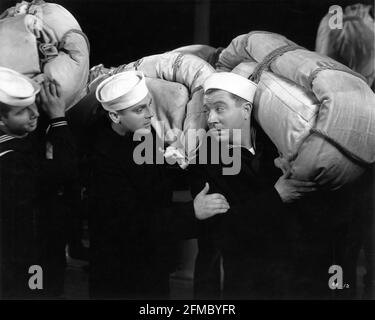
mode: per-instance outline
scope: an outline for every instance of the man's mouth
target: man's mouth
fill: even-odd
[[[29,123],[30,126],[34,126],[37,125],[37,119],[34,120],[30,122]]]
[[[213,133],[220,134],[221,134],[221,133],[223,129],[221,128],[217,128],[213,127],[210,129]]]

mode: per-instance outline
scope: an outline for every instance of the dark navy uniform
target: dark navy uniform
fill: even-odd
[[[90,274],[90,297],[95,298],[167,298],[169,290],[169,275],[174,266],[172,246],[180,239],[189,238],[195,235],[196,220],[192,203],[171,205],[171,189],[165,165],[159,164],[147,164],[139,165],[134,162],[133,151],[140,142],[133,141],[132,134],[121,136],[113,131],[108,121],[103,121],[98,128],[93,148],[93,166],[92,179],[89,191],[90,213],[89,223],[90,233]],[[154,153],[158,152],[154,146]]]
[[[197,298],[220,298],[219,273],[220,255],[223,259],[224,275],[224,298],[249,299],[282,298],[285,294],[288,281],[288,242],[285,234],[282,210],[282,202],[274,186],[281,172],[273,166],[273,159],[277,157],[276,150],[259,128],[255,147],[256,151],[255,155],[245,148],[240,148],[241,169],[237,175],[222,175],[223,164],[199,164],[189,167],[193,195],[199,192],[207,181],[210,186],[210,193],[220,193],[225,196],[231,207],[228,212],[211,218],[201,222],[200,235],[198,239],[199,252],[196,263],[195,280],[195,293]]]
[[[65,186],[76,178],[77,174],[76,165],[76,153],[73,141],[65,118],[58,118],[50,121],[48,129],[39,127],[40,130],[34,132],[23,138],[15,138],[0,131],[0,155],[1,233],[1,274],[2,294],[3,298],[32,298],[38,296],[54,296],[55,287],[58,285],[61,292],[63,283],[63,269],[65,261],[64,246],[62,236],[64,232],[62,213],[55,210],[57,206],[56,202]],[[40,265],[43,270],[43,290],[31,291],[28,285],[28,281],[31,276],[28,272],[30,265]],[[57,251],[61,246],[63,251]]]
[[[192,189],[193,194],[198,193],[205,181],[210,182],[210,192],[220,192],[227,198],[231,209],[225,214],[203,221],[198,242],[200,251],[196,262],[195,281],[195,293],[197,298],[220,298],[220,260],[222,255],[224,268],[224,297],[259,299],[267,298],[310,299],[356,298],[356,271],[358,255],[362,242],[369,239],[373,224],[373,194],[369,186],[372,180],[371,173],[356,182],[337,191],[320,191],[305,195],[302,199],[291,204],[283,204],[273,186],[281,174],[273,165],[273,160],[277,155],[271,143],[259,128],[255,156],[245,149],[241,150],[241,173],[233,176],[223,176],[221,172],[223,165],[197,165],[191,168]],[[332,275],[328,271],[332,265],[339,265],[343,271],[343,289],[331,290],[327,282]],[[366,284],[371,291],[372,268],[368,269]],[[373,264],[368,256],[369,265]]]

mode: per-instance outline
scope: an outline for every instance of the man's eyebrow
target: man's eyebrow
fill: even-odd
[[[143,108],[147,107],[147,104],[143,104],[136,106],[135,109]]]
[[[213,102],[205,103],[204,106],[212,105],[221,104],[226,104],[226,102],[221,100],[220,100]]]
[[[216,101],[210,104],[214,105],[221,104],[227,105],[226,104],[226,102],[221,100],[217,100],[219,101]]]
[[[28,109],[28,107],[25,107],[15,112],[15,114],[18,114]]]

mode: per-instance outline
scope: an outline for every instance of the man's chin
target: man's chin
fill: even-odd
[[[36,130],[37,126],[36,125],[34,126],[29,126],[29,127],[25,129],[24,134],[26,133],[30,133]]]
[[[148,127],[144,127],[137,130],[136,133],[141,135],[150,134],[151,132],[151,126],[146,126]]]

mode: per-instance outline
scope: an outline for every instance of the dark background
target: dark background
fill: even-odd
[[[271,0],[144,0],[56,0],[55,3],[61,4],[74,15],[89,38],[91,45],[91,66],[102,62],[107,66],[115,66],[133,61],[144,56],[171,50],[181,46],[197,43],[226,47],[235,36],[254,30],[267,30],[282,34],[301,45],[314,50],[316,33],[320,20],[328,11],[329,6],[335,4],[344,6],[359,2],[358,0],[283,0],[279,1]],[[0,12],[20,1],[0,0]],[[362,0],[362,3],[372,4],[374,0]]]

